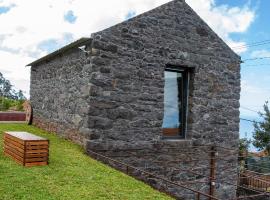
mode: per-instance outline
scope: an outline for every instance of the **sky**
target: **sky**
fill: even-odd
[[[96,32],[139,14],[149,10],[169,1],[170,0],[68,0],[44,0],[40,1],[34,0],[0,0],[0,72],[14,84],[15,88],[22,89],[28,97],[29,95],[29,81],[30,79],[29,68],[24,67],[29,63],[81,37],[89,37],[91,33]],[[266,42],[264,45],[238,48],[241,46],[265,40],[270,40],[270,28],[269,24],[270,14],[270,0],[187,0],[186,1],[226,43],[236,51],[241,56],[243,60],[261,57],[270,57],[270,44]],[[248,60],[243,63],[241,67],[241,117],[253,120],[261,120],[256,111],[261,111],[265,101],[269,99],[270,93],[270,59],[265,58],[257,60]],[[241,137],[247,136],[251,138],[252,132],[252,123],[245,121],[241,121]],[[250,112],[248,109],[255,110]]]

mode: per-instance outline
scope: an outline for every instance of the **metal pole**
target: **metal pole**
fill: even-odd
[[[215,187],[216,171],[216,149],[213,145],[211,148],[210,159],[210,174],[209,191],[209,195],[212,196],[214,196],[215,191]],[[212,199],[210,196],[209,200],[213,200]]]
[[[197,193],[197,195],[196,200],[200,200],[200,193]]]
[[[129,174],[129,166],[126,166],[126,172],[128,176]]]

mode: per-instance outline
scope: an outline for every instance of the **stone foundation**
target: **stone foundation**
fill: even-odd
[[[36,117],[33,117],[33,125],[37,126],[37,127],[49,132],[53,133],[57,133],[59,136],[72,141],[83,146],[85,145],[85,140],[81,133],[78,130],[70,128],[69,129],[67,125],[48,121],[48,120]]]
[[[164,181],[159,178],[151,176],[133,169],[133,167],[150,173],[174,183],[182,185],[188,188],[208,194],[210,189],[210,182],[211,166],[210,162],[211,154],[211,146],[194,146],[189,142],[185,141],[179,142],[161,142],[144,144],[139,146],[126,144],[122,146],[118,144],[118,147],[107,144],[94,144],[88,143],[87,148],[87,153],[91,156],[119,170],[147,183],[156,189],[172,195],[178,199],[196,199],[197,193]],[[236,195],[237,174],[230,173],[229,178],[224,166],[230,167],[227,170],[231,171],[236,168],[237,155],[233,155],[231,156],[227,156],[228,161],[225,162],[216,158],[215,171],[214,176],[216,177],[213,195],[220,199],[233,199]],[[131,166],[130,168],[106,159],[91,152],[93,151]],[[218,148],[219,156],[225,155],[227,153]],[[206,196],[200,195],[201,199],[208,199]]]

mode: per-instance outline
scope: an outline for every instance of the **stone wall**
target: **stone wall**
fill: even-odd
[[[120,24],[92,35],[93,39],[93,48],[98,49],[95,55],[90,58],[93,70],[90,81],[95,91],[89,98],[90,110],[89,125],[92,130],[97,129],[101,139],[112,140],[120,140],[128,142],[136,140],[155,141],[160,139],[163,113],[163,107],[164,69],[167,64],[194,68],[190,85],[188,130],[187,139],[191,139],[197,143],[215,143],[226,146],[230,140],[230,146],[236,147],[238,138],[240,83],[240,76],[239,57],[230,50],[204,22],[183,2],[178,0],[170,3]],[[94,125],[93,121],[97,121],[98,126]]]
[[[89,116],[89,131],[96,136],[87,142],[87,150],[126,148],[127,155],[128,149],[135,146],[145,148],[157,144],[162,144],[160,148],[171,146],[186,146],[186,150],[193,151],[194,145],[212,145],[225,146],[237,150],[239,133],[239,109],[240,87],[240,58],[230,50],[228,46],[182,1],[174,1],[165,5],[120,24],[92,35],[93,41],[92,48],[96,49],[96,54],[92,56],[91,61],[94,70],[90,81],[96,90],[89,98],[90,109]],[[167,64],[178,66],[184,66],[192,68],[189,95],[188,119],[186,140],[175,140],[165,141],[161,139],[162,129],[164,82],[164,69]],[[219,162],[218,178],[236,184],[237,176],[236,171],[228,173],[221,171],[226,166],[231,165],[232,170],[237,168],[237,153],[230,158],[230,162]],[[226,199],[235,197],[235,186],[222,182],[216,186],[217,190],[216,194],[221,198]],[[176,154],[182,150],[177,148],[172,152],[156,152],[156,157],[171,157],[177,158]],[[203,162],[199,166],[208,169],[210,168],[208,155],[196,154]],[[135,162],[133,158],[121,159],[136,166],[140,166],[140,161]],[[169,176],[170,172],[162,169],[159,173]],[[144,156],[140,157],[146,162],[150,159]],[[205,187],[203,191],[207,192],[209,188]],[[180,163],[175,163],[176,167]]]
[[[31,87],[30,89],[31,103],[33,107],[33,123],[38,126],[44,129],[52,132],[56,132],[62,136],[73,140],[83,145],[85,131],[85,127],[87,127],[89,106],[87,100],[89,96],[90,86],[88,74],[89,74],[90,64],[90,59],[85,56],[79,49],[71,49],[63,55],[59,55],[50,61],[44,62],[36,66],[32,66],[31,71]]]
[[[93,42],[87,45],[91,55],[86,55],[76,49],[70,51],[47,62],[32,67],[31,78],[31,101],[34,108],[34,123],[44,127],[48,127],[64,136],[80,142],[85,141],[87,150],[112,149],[124,148],[128,149],[138,147],[142,149],[150,147],[160,159],[168,157],[180,159],[184,158],[183,154],[174,156],[183,149],[177,148],[169,152],[162,148],[185,146],[185,152],[194,151],[194,145],[212,145],[225,146],[236,150],[238,145],[239,129],[240,68],[240,59],[196,14],[183,0],[176,0],[110,28],[97,33],[92,34]],[[162,130],[164,87],[164,68],[169,64],[179,67],[183,66],[192,68],[189,92],[187,134],[185,140],[162,140]],[[235,187],[223,183],[216,186],[218,197],[225,199],[235,196]],[[221,170],[229,162],[220,162],[219,177],[236,184],[236,173],[226,173]],[[121,160],[136,166],[140,166],[142,162],[148,162],[150,158],[141,156],[141,162],[131,157]],[[198,164],[203,168],[209,169],[208,155],[197,153],[195,157],[201,158],[202,162]],[[175,188],[167,187],[166,191],[189,199],[188,192],[186,196]],[[236,169],[237,163],[237,154],[230,157],[232,168]],[[159,173],[171,177],[172,172],[165,169],[160,169]],[[207,186],[202,191],[208,191]],[[190,167],[186,165],[182,167]]]
[[[213,192],[214,196],[221,200],[232,199],[236,194],[237,187],[236,182],[237,178],[237,157],[234,155],[230,155],[230,151],[225,150],[221,148],[213,148],[216,152],[215,157],[211,157],[212,151],[211,146],[190,146],[193,144],[188,142],[176,143],[178,142],[173,143],[168,141],[154,143],[141,146],[141,145],[130,147],[125,146],[113,147],[108,145],[106,150],[101,145],[89,148],[87,148],[87,153],[96,159],[101,161],[125,173],[133,176],[149,184],[160,191],[168,193],[177,199],[197,199],[198,195],[197,191],[204,193],[200,195],[200,199],[209,199],[206,195],[210,195],[210,177],[216,178],[212,181],[215,183]],[[211,166],[211,158],[215,159],[215,164]],[[122,162],[133,167],[128,167],[117,162]],[[103,156],[116,160],[117,163],[103,157]],[[222,156],[226,158],[226,161],[222,160]]]

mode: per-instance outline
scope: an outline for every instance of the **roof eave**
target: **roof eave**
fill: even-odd
[[[84,38],[80,38],[80,39],[65,46],[47,55],[38,59],[33,62],[26,65],[26,67],[30,66],[34,66],[44,61],[47,61],[52,59],[58,55],[63,53],[73,48],[79,47],[80,45],[84,45],[86,43],[91,41],[92,39],[93,38],[89,38],[83,37]]]

